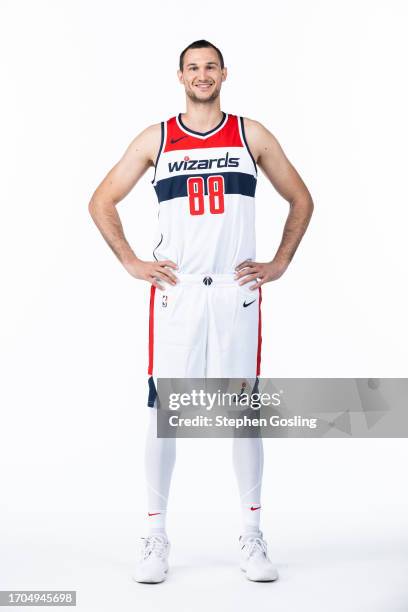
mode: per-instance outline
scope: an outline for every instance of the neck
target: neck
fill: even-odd
[[[221,122],[223,115],[220,106],[220,100],[219,97],[212,102],[204,103],[193,101],[189,98],[187,98],[186,107],[186,113],[182,114],[182,121],[191,129],[202,132],[205,132],[210,130],[217,126]]]

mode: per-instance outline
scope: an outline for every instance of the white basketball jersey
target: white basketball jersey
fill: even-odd
[[[235,266],[247,259],[255,260],[255,194],[257,178],[257,168],[245,138],[243,118],[235,115],[223,113],[223,118],[219,125],[205,133],[196,132],[184,126],[180,114],[161,123],[162,137],[152,182],[159,201],[159,226],[153,253],[155,260],[170,259],[176,263],[180,273],[234,273]]]

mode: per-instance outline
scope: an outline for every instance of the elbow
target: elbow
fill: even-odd
[[[96,214],[98,206],[98,202],[96,198],[95,199],[95,194],[94,194],[88,204],[88,211],[91,217],[94,218]]]
[[[98,216],[101,210],[105,208],[106,206],[106,202],[95,194],[94,194],[88,204],[88,211],[91,217],[95,220]]]
[[[308,225],[310,221],[313,214],[314,208],[314,203],[310,195],[303,201],[302,206],[302,211],[306,220],[306,224]]]
[[[308,206],[310,218],[312,216],[314,209],[314,204],[313,200],[311,196],[309,196],[308,202]]]
[[[304,195],[299,195],[298,197],[294,197],[290,202],[291,207],[305,212],[310,216],[312,215],[314,208],[314,203],[312,198],[310,194],[306,194]]]

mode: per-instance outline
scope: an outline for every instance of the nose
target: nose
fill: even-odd
[[[205,68],[201,68],[199,71],[198,78],[199,82],[206,82],[209,80],[207,76],[206,70]]]

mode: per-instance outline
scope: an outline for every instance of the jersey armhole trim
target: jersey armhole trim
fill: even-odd
[[[240,130],[243,142],[252,160],[254,167],[256,175],[258,174],[257,167],[255,160],[248,145],[247,139],[246,138],[244,125],[244,121],[242,116],[240,116],[239,119]]]
[[[157,166],[161,153],[163,149],[165,138],[165,126],[163,120],[161,123],[161,140],[158,152],[154,166],[154,174],[153,179],[150,183],[154,184],[156,175]]]

